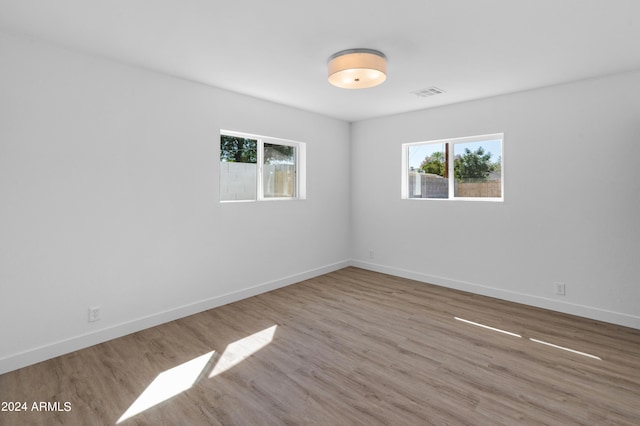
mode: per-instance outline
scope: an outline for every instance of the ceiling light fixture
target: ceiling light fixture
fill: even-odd
[[[333,85],[341,88],[352,89],[358,89],[374,87],[380,84],[386,80],[386,66],[387,62],[386,57],[383,53],[372,49],[358,48],[345,50],[336,53],[329,58],[328,67],[328,81]]]

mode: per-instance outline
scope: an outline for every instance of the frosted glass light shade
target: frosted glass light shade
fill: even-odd
[[[333,85],[341,88],[356,89],[367,88],[377,86],[386,80],[386,59],[385,55],[378,51],[370,49],[350,49],[336,53],[330,57],[328,65],[328,81]]]

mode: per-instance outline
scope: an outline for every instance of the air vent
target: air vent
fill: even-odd
[[[430,87],[412,92],[414,94],[419,97],[429,97],[440,94],[444,93],[445,91],[437,87],[433,86]]]

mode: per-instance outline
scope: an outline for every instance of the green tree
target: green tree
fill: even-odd
[[[492,172],[501,172],[502,164],[502,159],[500,155],[497,160],[493,163],[492,164]]]
[[[220,144],[220,161],[250,163],[257,163],[257,140],[226,135],[221,135]]]
[[[264,164],[294,164],[295,149],[293,146],[264,143]]]
[[[445,172],[446,166],[444,157],[444,153],[437,151],[432,154],[432,155],[425,158],[420,165],[420,169],[427,173],[434,174],[445,177]]]
[[[483,147],[479,147],[475,152],[465,147],[465,153],[461,156],[455,159],[454,164],[454,173],[456,178],[460,180],[465,179],[486,180],[490,173],[495,168],[494,164],[490,162],[492,154],[485,152]]]

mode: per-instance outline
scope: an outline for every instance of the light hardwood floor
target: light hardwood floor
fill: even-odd
[[[114,425],[143,393],[146,399],[159,383],[180,376],[168,389],[177,395],[150,398],[155,405],[124,420],[119,424],[178,425],[294,425],[313,424],[336,425],[406,425],[445,424],[494,425],[539,424],[562,425],[640,425],[640,330],[579,318],[358,269],[348,268],[124,337],[0,376],[0,401],[25,401],[30,405],[35,401],[70,403],[70,411],[42,412],[0,412],[1,425]],[[531,338],[599,357],[599,359],[534,342]],[[484,328],[456,318],[507,331],[520,337]]]

